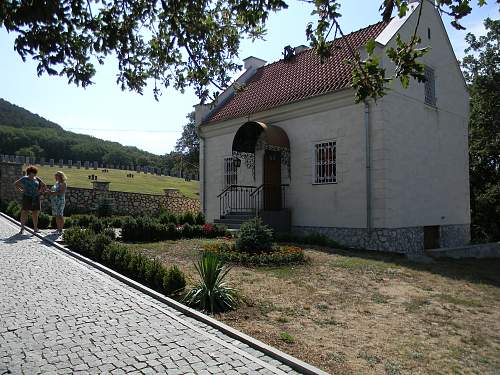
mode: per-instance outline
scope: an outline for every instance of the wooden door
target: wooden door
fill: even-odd
[[[263,206],[264,210],[279,210],[282,208],[281,201],[281,156],[280,152],[272,151],[265,151],[264,160],[264,176],[263,180],[264,184],[264,202]]]
[[[424,249],[432,249],[439,248],[440,246],[440,227],[438,226],[424,226]]]

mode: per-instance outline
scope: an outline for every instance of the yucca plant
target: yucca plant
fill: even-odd
[[[187,293],[183,300],[187,305],[212,314],[219,313],[235,309],[239,302],[236,290],[228,286],[225,279],[230,269],[220,260],[218,256],[212,253],[205,253],[195,267],[200,277],[200,281]]]

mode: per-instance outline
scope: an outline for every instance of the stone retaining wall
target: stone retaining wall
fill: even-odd
[[[6,203],[13,200],[17,200],[19,195],[15,190],[14,186],[14,182],[22,176],[22,169],[23,165],[19,163],[0,162],[0,200]]]
[[[68,187],[66,195],[66,206],[68,211],[73,212],[81,212],[92,211],[96,209],[99,202],[104,199],[109,199],[113,207],[113,213],[119,215],[129,215],[156,214],[162,209],[166,209],[170,211],[179,213],[189,211],[195,213],[200,210],[200,205],[199,200],[188,198],[177,192],[170,192],[162,195],[135,193],[116,191],[106,191],[93,189]],[[42,205],[44,209],[50,209],[50,204],[48,198],[44,197],[42,201]]]

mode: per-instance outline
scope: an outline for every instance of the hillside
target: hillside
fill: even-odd
[[[64,130],[61,126],[25,109],[0,99],[0,154],[12,154],[59,159],[84,160],[116,164],[127,164],[155,166],[163,166],[161,157],[134,147],[124,146],[116,142],[106,141],[88,135],[78,134]]]
[[[23,108],[10,103],[0,97],[0,126],[5,125],[17,128],[43,128],[62,129],[59,125],[46,119]]]

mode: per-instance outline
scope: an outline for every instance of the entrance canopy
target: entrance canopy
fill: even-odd
[[[264,124],[266,123],[250,121],[242,125],[237,131],[233,140],[232,149],[233,152],[244,153],[255,153],[255,147],[258,140],[262,133],[263,135],[266,145],[273,147],[284,149],[289,149],[289,140],[287,135],[283,129],[277,126]]]

